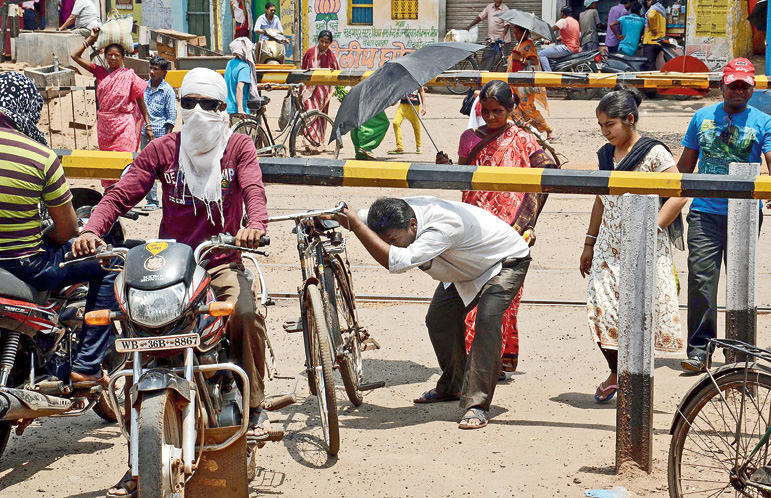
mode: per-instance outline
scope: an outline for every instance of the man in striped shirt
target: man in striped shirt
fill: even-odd
[[[60,269],[59,265],[72,247],[70,239],[78,233],[77,219],[72,203],[72,195],[66,181],[61,163],[54,152],[46,146],[45,136],[37,129],[43,99],[30,79],[20,73],[8,72],[0,74],[0,266],[28,284],[40,290],[53,290],[85,281],[90,282],[86,310],[117,307],[112,289],[115,273],[108,273],[96,262],[81,263]],[[75,387],[87,387],[102,379],[101,363],[109,345],[110,328],[84,325],[81,336],[81,345],[71,367],[71,378]],[[54,226],[43,237],[39,208],[42,202]]]

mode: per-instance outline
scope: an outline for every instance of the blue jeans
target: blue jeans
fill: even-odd
[[[24,9],[23,16],[24,30],[36,30],[38,29],[36,13],[34,9]]]
[[[145,198],[147,205],[151,205],[159,207],[159,204],[157,190],[157,182],[154,183],[151,189],[148,193]],[[141,137],[140,150],[142,150],[146,147],[149,142],[146,135],[143,130]]]
[[[97,261],[90,261],[59,268],[59,264],[64,261],[65,254],[71,251],[72,241],[59,245],[45,239],[42,246],[43,251],[34,255],[14,260],[0,261],[0,266],[32,286],[42,290],[55,290],[66,286],[84,282],[90,283],[86,303],[86,311],[98,309],[118,309],[113,287],[117,273],[105,271]],[[81,338],[78,350],[74,358],[71,370],[83,374],[92,375],[101,372],[101,364],[112,340],[111,326],[90,326],[84,323],[81,332]]]
[[[538,57],[543,71],[551,71],[551,67],[549,58],[560,58],[571,54],[572,52],[563,44],[555,44],[542,49],[539,53]]]

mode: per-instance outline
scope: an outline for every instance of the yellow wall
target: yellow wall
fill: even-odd
[[[729,60],[738,57],[749,57],[752,52],[752,32],[750,24],[747,20],[748,10],[748,2],[741,0],[688,0],[688,6],[686,36],[686,54],[694,56],[704,61],[710,69],[714,71],[722,69]],[[727,5],[727,9],[719,5]],[[725,25],[720,21],[726,20]]]

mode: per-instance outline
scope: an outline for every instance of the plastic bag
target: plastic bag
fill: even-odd
[[[127,53],[133,53],[134,49],[134,42],[132,37],[133,19],[132,14],[124,17],[110,19],[101,26],[99,35],[94,45],[94,49],[98,51],[105,48],[110,45],[117,44],[123,47]]]
[[[283,100],[281,111],[278,122],[279,124],[279,128],[282,130],[286,128],[290,122],[296,111],[296,104],[292,98],[291,93],[287,93]]]

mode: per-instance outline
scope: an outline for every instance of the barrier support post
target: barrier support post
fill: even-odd
[[[622,233],[621,248],[618,343],[618,391],[616,449],[616,472],[620,471],[626,464],[634,463],[647,473],[652,471],[654,343],[653,338],[654,316],[653,312],[656,287],[656,256],[657,216],[659,208],[659,197],[654,195],[643,195],[625,194],[621,197],[622,219]]]
[[[726,325],[725,338],[738,340],[755,345],[757,325],[756,288],[758,233],[760,213],[757,200],[747,199],[728,199],[726,263]],[[729,163],[729,174],[746,177],[754,177],[760,174],[760,163]],[[726,349],[726,363],[745,361],[745,355]]]

